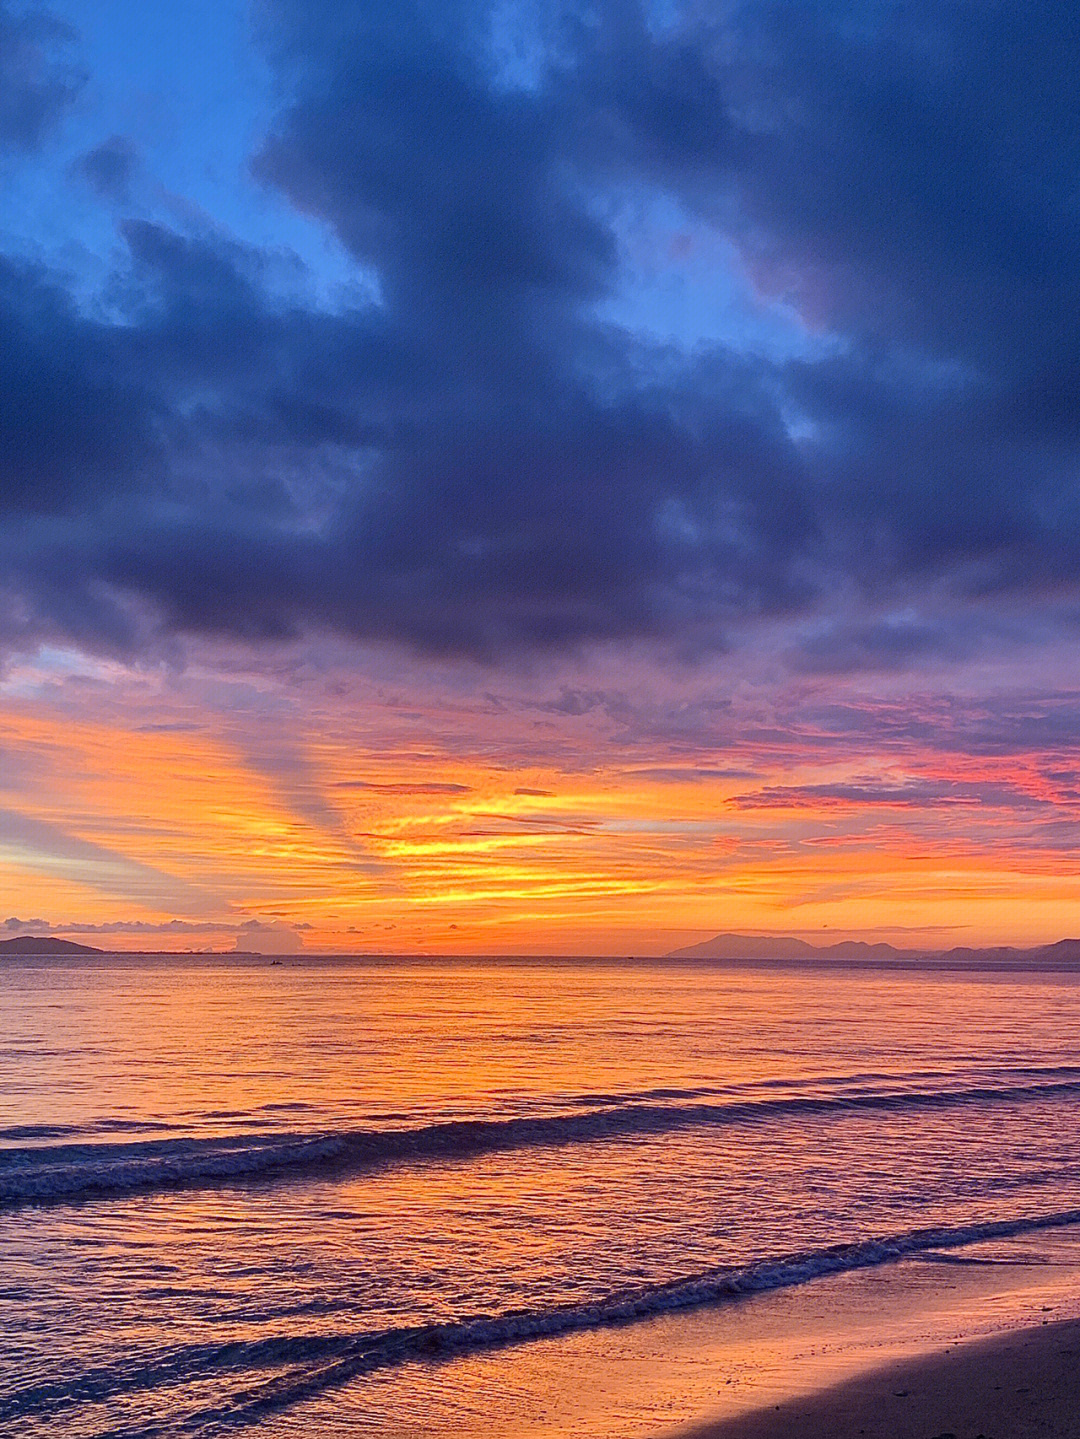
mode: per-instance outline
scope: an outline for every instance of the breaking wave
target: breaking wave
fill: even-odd
[[[1080,1078],[1062,1077],[1043,1080],[924,1089],[866,1088],[838,1092],[674,1103],[603,1101],[607,1107],[519,1117],[447,1121],[409,1128],[351,1128],[309,1133],[262,1132],[221,1136],[0,1148],[0,1207],[70,1201],[142,1190],[173,1188],[249,1178],[295,1176],[318,1170],[360,1170],[406,1162],[463,1158],[533,1146],[558,1146],[661,1133],[689,1127],[768,1122],[793,1116],[884,1110],[925,1109],[1028,1101],[1080,1094]]]

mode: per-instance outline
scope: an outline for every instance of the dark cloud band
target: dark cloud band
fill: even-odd
[[[327,311],[289,299],[268,256],[207,233],[183,235],[143,220],[123,226],[128,261],[97,313],[75,302],[60,277],[5,259],[0,270],[3,637],[13,644],[59,634],[85,645],[137,650],[150,634],[206,633],[259,642],[317,629],[483,659],[598,640],[653,639],[692,657],[764,617],[829,615],[836,592],[875,610],[933,584],[932,619],[867,621],[788,656],[795,668],[841,672],[969,653],[972,603],[1074,590],[1079,559],[1080,219],[1073,196],[1080,138],[1080,40],[1071,6],[821,3],[652,14],[630,0],[602,0],[589,12],[538,3],[523,14],[515,61],[494,40],[493,10],[485,5],[266,3],[260,27],[283,98],[251,165],[257,180],[327,226],[377,285],[371,303]],[[756,283],[834,339],[822,352],[778,362],[714,343],[688,355],[598,319],[598,304],[620,289],[619,208],[658,195],[729,237]],[[17,109],[0,117],[10,144],[32,145],[69,101],[76,81],[45,63],[62,30],[3,14],[18,60]],[[134,153],[117,138],[82,157],[80,174],[123,206]]]

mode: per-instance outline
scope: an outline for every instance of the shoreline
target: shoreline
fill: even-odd
[[[1080,1438],[1080,1428],[989,1428],[980,1409],[975,1427],[923,1426],[921,1410],[911,1409],[914,1427],[898,1428],[893,1412],[876,1429],[864,1420],[844,1428],[853,1393],[902,1371],[920,1375],[946,1356],[1028,1336],[1075,1324],[1080,1355],[1080,1227],[973,1245],[962,1255],[926,1255],[642,1319],[607,1328],[580,1331],[429,1361],[417,1360],[318,1395],[282,1416],[270,1416],[257,1427],[263,1439],[292,1439],[298,1432],[342,1439],[390,1432],[405,1439],[544,1439],[573,1435],[575,1439],[938,1439],[946,1433],[962,1439]],[[913,1395],[927,1386],[922,1378],[893,1382]],[[889,1396],[897,1408],[913,1403]]]
[[[678,1431],[681,1439],[1069,1439],[1080,1434],[1080,1319],[1068,1318],[1031,1325],[993,1336],[961,1340],[921,1356],[897,1359],[822,1390],[715,1421],[694,1424]]]

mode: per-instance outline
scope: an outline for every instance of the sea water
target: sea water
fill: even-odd
[[[6,958],[0,971],[0,1433],[23,1436],[157,1436],[323,1432],[326,1418],[305,1430],[303,1418],[330,1395],[353,1433],[388,1432],[386,1384],[406,1373],[409,1432],[439,1434],[449,1357],[500,1353],[503,1380],[537,1337],[596,1333],[703,1305],[721,1327],[743,1294],[793,1289],[832,1276],[1053,1232],[1080,1219],[1080,975],[588,961],[109,958]],[[471,1413],[456,1409],[449,1434],[487,1434],[498,1397]]]

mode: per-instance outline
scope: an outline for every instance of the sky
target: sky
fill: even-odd
[[[0,2],[0,936],[47,931],[110,947],[465,953],[656,953],[721,930],[892,941],[909,947],[1041,942],[1080,932],[1080,34],[1073,3],[990,0],[574,0],[183,0],[54,0],[49,7]]]

